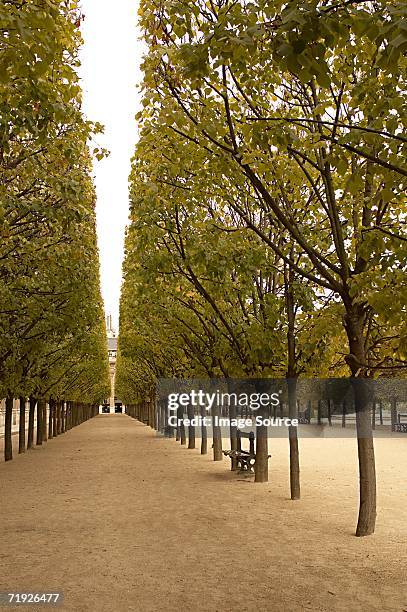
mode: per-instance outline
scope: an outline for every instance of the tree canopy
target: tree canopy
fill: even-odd
[[[88,144],[103,127],[85,120],[81,110],[81,92],[77,75],[81,17],[77,3],[53,0],[6,1],[0,7],[0,206],[1,228],[0,267],[0,385],[3,395],[33,395],[37,397],[63,397],[67,399],[95,402],[108,395],[108,368],[103,309],[100,291],[98,254],[95,223],[95,195],[92,176],[92,157]],[[93,154],[100,157],[104,152],[95,147]]]

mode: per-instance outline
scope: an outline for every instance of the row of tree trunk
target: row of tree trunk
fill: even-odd
[[[167,437],[175,438],[182,445],[187,445],[190,450],[196,448],[195,427],[186,428],[183,424],[176,428],[168,426],[167,413],[167,406],[165,401],[158,401],[156,410],[153,399],[149,399],[136,404],[126,406],[126,414],[148,425]],[[268,475],[268,450],[266,444],[259,442],[262,433],[258,431],[257,442],[257,451],[260,456],[258,464],[262,466],[261,473],[258,468],[257,481],[267,481]],[[212,447],[215,461],[222,459],[222,442],[219,429],[214,427],[213,443]],[[372,427],[375,428],[378,409],[379,423],[383,425],[383,405],[380,400],[377,405],[373,402],[372,419]],[[207,429],[203,424],[201,428],[201,454],[207,454]],[[391,413],[392,431],[394,431],[397,420],[397,400],[391,399]],[[237,450],[237,436],[236,427],[230,426],[230,450]],[[328,424],[332,427],[332,400],[326,400],[327,407],[326,414]],[[322,408],[323,400],[318,400],[317,423],[322,426]],[[343,401],[342,406],[342,427],[346,427],[347,406]],[[308,401],[307,408],[304,412],[304,417],[312,418],[312,404]],[[229,415],[232,420],[236,415],[235,407],[231,406],[229,410]],[[187,408],[188,418],[192,418],[195,414],[191,408]],[[237,469],[237,461],[232,459],[231,466],[232,471]],[[294,494],[293,499],[299,498],[299,483]],[[177,418],[182,420],[183,414],[182,407],[177,413]],[[285,412],[285,407],[282,403],[279,410],[281,417]],[[272,416],[277,417],[277,407]],[[295,482],[298,478],[291,478]],[[297,407],[300,413],[300,406]]]
[[[169,427],[167,417],[167,406],[165,401],[158,401],[156,407],[154,398],[142,401],[136,404],[126,405],[126,414],[131,417],[149,426],[167,437],[173,438],[175,436],[177,441],[186,446],[188,441],[188,449],[196,449],[196,442],[195,427],[191,426],[187,427],[182,423],[178,428]],[[213,451],[214,449],[214,460],[221,460],[223,457],[220,437],[214,436]],[[201,454],[207,454],[207,429],[205,425],[201,425]],[[188,409],[188,418],[192,419],[194,414],[190,406]],[[177,418],[182,419],[183,412],[182,408],[177,411]],[[221,429],[217,426],[216,430]],[[205,414],[200,415],[205,417]]]
[[[126,414],[139,421],[149,426],[154,429],[156,429],[157,424],[155,404],[153,398],[148,398],[141,401],[136,404],[128,405],[126,407]]]
[[[182,423],[175,428],[168,425],[166,400],[158,401],[156,407],[154,398],[126,406],[126,414],[144,423],[167,437],[174,438],[189,449],[196,449],[196,428],[192,426],[185,427],[182,421],[184,412],[182,407],[177,410],[177,419]],[[268,482],[268,445],[267,435],[261,427],[256,427],[256,449],[255,482]],[[212,448],[214,461],[223,461],[222,437],[221,427],[215,424],[215,417],[221,417],[219,407],[214,406],[212,410]],[[205,424],[200,424],[200,451],[203,456],[208,453],[208,433]],[[231,424],[229,433],[231,450],[237,450],[237,428]],[[196,416],[192,406],[187,406],[187,418],[191,419]],[[231,420],[237,415],[235,406],[229,406],[229,416]],[[231,471],[238,470],[238,462],[234,457],[231,461]],[[201,419],[208,416],[203,407],[200,413]]]
[[[365,379],[351,378],[354,383],[354,399],[355,407],[360,479],[360,499],[358,525],[356,531],[356,536],[365,536],[374,532],[376,513],[376,482],[374,452],[372,431],[376,423],[376,403],[371,411],[370,398]],[[148,400],[127,407],[127,414],[143,422],[167,436],[173,437],[176,430],[176,438],[182,445],[186,445],[188,429],[188,448],[195,448],[195,431],[193,427],[187,428],[183,425],[175,429],[168,426],[165,404],[158,402],[156,410],[153,396]],[[255,482],[268,482],[268,446],[267,431],[264,426],[257,426],[256,434]],[[290,458],[290,477],[291,499],[300,499],[300,475],[297,431],[296,427],[289,427]],[[219,428],[213,427],[213,457],[215,461],[222,460],[222,440]],[[295,378],[292,386],[289,385],[289,417],[298,417]],[[391,416],[392,430],[396,428],[397,410],[397,401],[391,400]],[[207,443],[206,428],[202,427],[201,454],[207,453]],[[231,427],[230,436],[231,449],[236,449],[236,428]],[[346,427],[346,404],[342,408],[342,427]],[[328,422],[331,426],[332,404],[328,400]],[[378,405],[379,411],[379,422],[383,424],[383,411],[381,401]],[[318,423],[322,422],[321,402],[318,402]],[[232,462],[231,468],[236,470],[236,463]],[[192,412],[188,408],[188,417],[193,416]],[[183,417],[183,408],[177,416]],[[311,414],[310,405],[308,409]]]
[[[94,405],[69,401],[50,399],[48,403],[49,409],[48,411],[46,399],[28,398],[28,429],[26,433],[26,413],[27,401],[25,397],[19,397],[19,453],[23,453],[37,445],[41,445],[49,439],[56,437],[98,414],[98,405]],[[6,397],[5,424],[4,458],[7,462],[13,459],[12,430],[13,397]],[[36,419],[36,438],[34,442],[35,421]]]

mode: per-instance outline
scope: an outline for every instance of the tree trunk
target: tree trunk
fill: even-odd
[[[300,499],[300,474],[299,459],[298,436],[297,426],[289,426],[289,439],[290,461],[290,492],[292,501]],[[289,418],[294,419],[298,417],[297,408],[297,378],[289,378],[287,380],[289,411]]]
[[[13,403],[13,397],[6,397],[5,416],[5,428],[4,451],[4,457],[5,461],[13,460],[12,435],[12,425]]]
[[[257,483],[268,482],[268,427],[262,424],[256,426],[255,471],[255,482]],[[257,380],[255,384],[256,392],[260,394],[269,391],[269,384],[267,379],[263,380]],[[258,414],[263,420],[269,416],[269,410],[265,407],[260,407]]]
[[[158,417],[159,431],[166,437],[170,437],[170,428],[167,422],[166,415],[166,406],[164,401],[162,400],[158,400],[157,407],[158,405]]]
[[[29,401],[29,413],[28,430],[27,445],[27,449],[32,449],[34,445],[34,431],[35,415],[36,399],[30,396]]]
[[[19,453],[25,453],[26,439],[25,433],[26,427],[26,397],[20,397],[19,400]]]
[[[287,371],[286,375],[288,395],[289,419],[293,419],[298,418],[297,401],[297,369],[295,329],[295,301],[293,288],[294,280],[294,272],[291,264],[287,267],[285,264],[284,269],[285,293],[285,302],[287,318]],[[300,476],[299,459],[298,436],[297,427],[289,426],[289,430],[290,476],[290,494],[292,500],[300,499]]]
[[[54,402],[53,411],[53,422],[52,427],[53,433],[53,437],[57,437],[58,436],[57,419],[58,404],[59,400],[57,400]]]
[[[36,444],[38,445],[42,445],[43,422],[43,406],[44,400],[40,399],[39,399],[37,403],[37,437]]]
[[[47,441],[47,404],[45,400],[44,399],[43,410],[43,422],[42,420],[43,426],[43,431],[42,438],[43,436],[43,441]]]
[[[255,472],[255,482],[260,483],[264,482],[268,482],[268,448],[267,427],[263,425],[258,425],[256,428],[256,449]]]
[[[372,534],[375,530],[376,514],[376,479],[374,445],[373,442],[371,417],[369,407],[369,399],[367,389],[363,389],[364,385],[361,379],[356,379],[355,400],[356,398],[356,421],[357,425],[360,489],[360,504],[358,522],[356,532],[356,536],[364,536]]]
[[[61,406],[62,402],[59,400],[57,404],[57,435],[60,435],[61,433]]]
[[[49,401],[49,411],[48,432],[48,439],[54,438],[53,437],[53,427],[54,409],[55,401],[51,398]]]
[[[397,422],[397,399],[392,397],[391,402],[391,431],[394,432],[395,430],[395,426]]]
[[[233,425],[230,425],[230,448],[233,452],[237,450],[237,427]],[[233,401],[229,408],[229,416],[230,422],[237,417],[236,407]],[[238,469],[238,465],[236,457],[231,457],[231,470],[234,471]],[[234,390],[228,389],[232,392]]]
[[[66,430],[66,420],[65,407],[65,403],[62,399],[61,404],[61,433],[64,433]]]
[[[195,426],[190,424],[188,428],[188,449],[195,449]],[[192,420],[194,417],[194,409],[192,405],[188,405],[187,409],[188,419]]]
[[[212,408],[212,429],[213,451],[213,461],[223,461],[222,447],[222,443],[221,430],[220,426],[216,424],[216,420],[219,419],[220,414],[219,413],[219,407],[215,404]]]
[[[205,409],[202,405],[200,408],[200,414],[202,418],[201,431],[201,455],[203,455],[207,454],[208,450],[207,449],[207,428],[203,419],[206,417],[206,411]]]
[[[170,425],[169,426],[168,419],[170,415],[167,406],[165,399],[162,402],[162,408],[163,420],[165,428],[165,435],[169,438],[174,438],[174,427]]]
[[[177,412],[177,420],[179,420],[179,437],[181,445],[186,445],[186,434],[184,422],[184,414],[183,407],[178,407]]]
[[[313,413],[312,402],[310,399],[308,402],[308,407],[306,412],[308,416],[307,417],[309,420],[310,425],[313,417]]]
[[[366,360],[363,335],[364,315],[363,307],[358,304],[350,304],[347,308],[345,319],[345,326],[347,334],[350,354],[346,357],[346,361],[351,372],[354,390],[359,468],[359,514],[356,532],[356,536],[366,536],[374,533],[376,518],[376,482],[375,459],[372,426],[369,402],[369,395],[366,382]]]
[[[66,403],[66,430],[70,430],[72,426],[72,403],[68,401]]]

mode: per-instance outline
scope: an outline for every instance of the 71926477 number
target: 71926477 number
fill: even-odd
[[[19,592],[8,592],[0,593],[0,604],[14,606],[31,604],[54,605],[61,603],[62,597],[62,593],[38,592]]]

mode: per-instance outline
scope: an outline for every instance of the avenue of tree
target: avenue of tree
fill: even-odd
[[[91,174],[92,155],[87,145],[102,128],[85,120],[81,111],[81,93],[77,75],[79,47],[81,43],[79,10],[76,2],[55,0],[3,0],[0,7],[0,306],[0,396],[6,399],[5,460],[12,459],[11,418],[14,398],[20,398],[20,453],[33,445],[35,407],[37,418],[37,444],[96,414],[98,402],[110,394],[104,318],[99,282],[99,263],[95,225],[95,195]],[[29,397],[28,442],[25,437],[26,403]],[[105,152],[96,148],[92,153],[99,159]]]
[[[259,378],[284,377],[290,380],[288,406],[295,412],[297,377],[349,377],[356,379],[405,376],[407,364],[406,201],[407,172],[406,95],[407,7],[403,1],[289,0],[198,0],[192,3],[175,0],[141,0],[140,22],[149,51],[144,60],[143,109],[137,117],[142,127],[131,171],[131,222],[127,232],[120,319],[117,392],[126,404],[150,406],[157,377]],[[363,385],[355,385],[360,497],[357,536],[369,535],[375,530],[376,486],[374,449],[369,404]],[[289,428],[291,498],[300,497],[299,454],[296,428]],[[267,437],[258,437],[255,481],[267,481]],[[214,436],[214,460],[222,459],[221,441]]]

